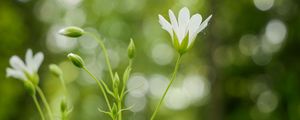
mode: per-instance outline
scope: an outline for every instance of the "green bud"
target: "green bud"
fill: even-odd
[[[27,91],[31,96],[35,95],[35,88],[34,84],[30,81],[26,80],[24,83],[25,88]]]
[[[67,56],[69,60],[71,60],[74,65],[80,68],[83,68],[84,66],[84,62],[82,58],[78,55],[77,54],[69,53]]]
[[[55,64],[50,64],[49,67],[50,72],[57,77],[59,77],[63,75],[63,73],[61,69]]]
[[[132,38],[131,40],[130,38],[130,42],[128,48],[128,56],[131,60],[135,55],[135,45]]]
[[[72,26],[68,27],[65,28],[60,30],[58,33],[65,36],[75,38],[82,36],[84,34],[84,30],[78,27]]]
[[[114,103],[113,102],[112,112],[113,116],[117,116],[118,114],[118,108],[116,104]]]
[[[113,90],[115,98],[117,98],[118,100],[119,96],[119,87],[120,81],[119,76],[116,72],[113,80]]]
[[[68,107],[66,100],[64,98],[61,100],[60,107],[61,112],[66,112]]]
[[[114,88],[118,88],[120,83],[120,79],[118,74],[116,72],[113,80],[113,86]]]

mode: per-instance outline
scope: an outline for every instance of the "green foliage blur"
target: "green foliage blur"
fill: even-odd
[[[96,33],[103,39],[109,51],[114,71],[122,73],[128,64],[127,53],[127,47],[132,37],[136,46],[136,54],[133,65],[133,73],[127,86],[130,90],[125,102],[126,107],[135,106],[129,111],[125,112],[125,120],[148,120],[157,104],[162,91],[168,82],[175,63],[176,53],[172,47],[169,34],[163,30],[158,22],[158,13],[168,18],[168,9],[172,9],[177,14],[181,7],[189,7],[191,14],[200,13],[204,19],[212,13],[212,20],[204,32],[199,34],[193,47],[184,57],[179,70],[179,74],[168,95],[164,105],[158,114],[157,120],[300,120],[300,57],[299,53],[300,39],[300,0],[161,0],[0,0],[0,120],[33,120],[40,119],[34,103],[21,82],[11,78],[6,78],[6,69],[9,65],[9,58],[13,55],[19,55],[23,60],[27,48],[32,48],[34,52],[43,51],[45,59],[39,72],[41,78],[40,85],[50,103],[55,114],[59,119],[59,103],[63,94],[60,82],[48,71],[48,65],[52,63],[58,64],[62,68],[69,92],[69,98],[74,106],[71,115],[71,120],[84,120],[109,119],[109,117],[99,112],[97,108],[106,107],[101,93],[92,79],[84,72],[74,66],[67,59],[66,55],[71,52],[81,54],[89,69],[99,78],[105,80],[109,78],[102,53],[95,41],[86,36],[76,39],[70,39],[57,34],[58,30],[67,26],[77,26],[89,31]]]

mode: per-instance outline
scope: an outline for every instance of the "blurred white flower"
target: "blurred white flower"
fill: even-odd
[[[159,15],[159,22],[164,30],[166,30],[170,34],[172,38],[172,42],[177,51],[182,54],[183,53],[192,45],[198,33],[200,32],[207,27],[208,23],[212,16],[211,14],[206,20],[202,22],[202,18],[200,14],[196,14],[191,17],[190,18],[190,13],[188,8],[185,7],[181,9],[178,16],[178,21],[176,18],[172,10],[169,10],[169,18],[171,22],[171,23],[166,20],[162,15]]]
[[[17,79],[27,81],[25,80],[30,80],[35,77],[37,76],[37,72],[44,58],[44,56],[42,52],[39,52],[33,56],[32,50],[30,49],[28,49],[26,53],[25,60],[25,64],[19,57],[15,55],[10,58],[9,62],[11,66],[11,69],[9,66],[6,70],[6,76],[8,77],[12,77]]]

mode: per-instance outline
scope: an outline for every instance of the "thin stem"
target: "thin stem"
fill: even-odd
[[[61,76],[60,74],[59,79],[61,82],[63,89],[64,95],[64,99],[66,99],[68,95],[68,93],[65,83],[65,81],[62,74]],[[61,111],[61,120],[67,120],[68,118],[68,113],[65,111]]]
[[[114,78],[112,69],[109,58],[106,47],[105,46],[102,40],[100,40],[97,36],[92,33],[88,32],[86,32],[86,33],[94,38],[98,43],[103,51],[103,52],[105,59],[109,72],[111,79],[113,79]]]
[[[66,97],[67,93],[67,90],[64,79],[62,75],[60,75],[59,78],[61,82],[63,89],[64,94]]]
[[[43,92],[39,86],[37,86],[36,89],[42,100],[42,101],[44,104],[48,112],[48,113],[50,120],[54,120],[53,117],[52,110],[51,112],[50,106],[47,101],[45,96]]]
[[[183,55],[179,55],[177,59],[173,74],[172,75],[171,79],[166,89],[163,94],[163,95],[160,100],[159,103],[156,108],[153,114],[152,115],[150,120],[154,120],[155,117],[160,108],[161,105],[169,89],[176,77],[177,72],[181,61],[181,56]]]
[[[128,80],[123,80],[124,84],[123,82],[122,90],[120,96],[120,100],[118,102],[118,107],[120,112],[119,115],[119,120],[122,120],[122,103],[124,95],[124,94],[126,87],[126,83],[124,83]],[[131,68],[132,64],[132,59],[130,59],[129,62],[129,64],[127,68]]]
[[[124,96],[124,93],[126,88],[126,83],[123,83],[123,87],[121,92],[121,100],[123,99]],[[129,60],[129,65],[128,65],[128,68],[130,68],[131,69],[131,66],[132,66],[132,59]],[[123,80],[125,82],[125,80]],[[126,80],[127,81],[127,80]]]
[[[112,109],[109,101],[106,93],[104,90],[103,86],[102,85],[96,77],[90,72],[89,71],[86,67],[83,67],[83,68],[96,82],[101,90],[103,94],[108,107],[111,112],[112,110]]]
[[[39,103],[35,95],[32,95],[32,97],[37,108],[42,120],[45,120],[45,118],[40,105],[39,104]]]

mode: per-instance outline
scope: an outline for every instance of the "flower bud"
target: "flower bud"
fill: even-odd
[[[63,73],[61,69],[55,64],[50,64],[49,67],[50,72],[57,77],[59,77],[63,75]]]
[[[78,27],[72,26],[68,27],[65,28],[60,30],[58,33],[65,36],[75,38],[82,36],[84,34],[84,30]]]
[[[66,101],[64,97],[61,101],[60,106],[61,113],[62,112],[66,112],[67,110],[67,108],[68,106]]]
[[[115,116],[118,114],[118,108],[116,104],[117,103],[113,103],[112,111],[112,115]]]
[[[71,53],[70,52],[67,56],[69,60],[71,60],[74,65],[80,68],[83,68],[84,66],[84,62],[82,58],[78,55]]]
[[[132,38],[131,40],[130,38],[130,42],[128,48],[128,56],[131,60],[135,55],[135,45]]]
[[[35,88],[34,84],[30,81],[25,81],[24,84],[25,88],[27,91],[31,96],[35,95]]]
[[[118,87],[120,82],[120,79],[118,73],[115,73],[113,81],[114,84],[117,84],[114,86]]]
[[[116,98],[118,98],[119,94],[119,88],[118,90],[120,83],[120,79],[118,74],[116,72],[115,75],[113,79],[113,91]]]

